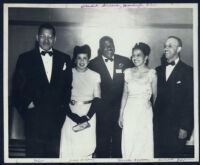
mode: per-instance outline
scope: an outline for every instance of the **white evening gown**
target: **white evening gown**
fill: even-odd
[[[127,101],[125,106],[123,118],[122,144],[122,157],[130,159],[149,159],[153,158],[154,153],[153,136],[153,116],[152,105],[150,100],[152,93],[151,83],[154,76],[156,76],[156,72],[153,68],[149,70],[144,77],[140,78],[136,78],[133,73],[133,68],[125,70],[124,74],[125,76],[125,80],[128,85],[128,92],[129,92]]]
[[[96,146],[96,115],[94,114],[92,118],[89,120],[90,126],[90,127],[78,132],[74,132],[72,129],[73,126],[78,125],[74,122],[67,116],[65,121],[61,132],[60,153],[60,158],[66,159],[75,158],[91,158],[92,154],[95,150]],[[96,84],[101,82],[100,81],[100,75],[97,73],[89,69],[87,71],[83,72],[77,72],[76,69],[73,69],[72,93],[71,100],[82,101],[86,101],[93,100],[94,94],[94,89]],[[71,111],[81,116],[87,115],[89,109],[91,105],[91,103],[89,104],[78,104],[72,105],[70,104]]]

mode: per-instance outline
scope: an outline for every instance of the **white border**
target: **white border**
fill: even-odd
[[[39,163],[72,162],[85,162],[89,163],[100,162],[116,162],[120,163],[125,162],[194,162],[199,161],[199,132],[198,115],[199,117],[198,110],[198,70],[198,3],[189,3],[175,4],[177,3],[163,4],[158,3],[155,5],[151,5],[143,4],[141,7],[139,3],[130,5],[125,8],[192,8],[193,10],[193,57],[194,79],[194,115],[195,125],[194,130],[195,154],[195,158],[172,158],[168,159],[164,158],[160,159],[146,159],[138,160],[112,159],[84,159],[68,160],[58,159],[60,158],[54,159],[46,159],[34,158],[36,159],[28,158],[9,158],[8,151],[8,93],[8,7],[18,7],[47,8],[45,7],[52,8],[82,8],[86,5],[87,8],[95,8],[91,5],[96,5],[97,8],[123,8],[124,3],[113,4],[116,6],[112,6],[112,4],[106,4],[107,6],[102,7],[105,3],[99,4],[71,4],[27,4],[23,3],[17,4],[5,4],[3,9],[4,15],[4,42],[3,71],[3,86],[4,92],[3,90],[4,106],[4,162],[7,163]],[[129,4],[131,3],[126,3]]]

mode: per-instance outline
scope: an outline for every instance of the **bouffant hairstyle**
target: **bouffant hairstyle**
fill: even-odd
[[[132,47],[132,52],[137,49],[141,50],[145,56],[149,56],[149,55],[151,51],[151,50],[150,46],[145,43],[141,42],[138,43],[137,42],[133,48]],[[147,65],[149,61],[148,60],[147,58],[146,65]],[[131,59],[132,61],[132,57],[131,55]]]
[[[78,54],[84,53],[87,54],[89,60],[91,57],[91,50],[89,46],[88,45],[84,45],[82,46],[75,46],[74,49],[72,61],[73,62],[73,66],[77,65],[75,63],[75,62],[77,58]]]

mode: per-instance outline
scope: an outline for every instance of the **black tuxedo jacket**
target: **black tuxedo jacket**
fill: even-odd
[[[124,76],[123,72],[125,69],[133,66],[132,62],[128,58],[118,55],[114,55],[114,72],[113,79],[112,79],[106,66],[104,61],[103,60],[102,56],[98,56],[92,60],[91,60],[89,64],[89,68],[100,74],[101,78],[101,89],[102,105],[99,111],[103,113],[104,115],[104,119],[108,117],[108,121],[110,116],[107,113],[112,113],[111,115],[115,118],[117,119],[119,114],[119,109],[120,107],[123,90],[124,82]],[[117,112],[113,113],[112,109],[113,111],[115,108],[113,107],[117,107]],[[117,115],[116,116],[116,117],[113,116]]]
[[[156,67],[158,79],[158,92],[157,99],[155,103],[154,112],[154,122],[156,134],[159,136],[166,137],[166,138],[170,136],[177,139],[180,128],[188,131],[189,136],[193,129],[193,117],[194,119],[193,112],[194,111],[193,104],[193,69],[189,66],[184,63],[180,60],[175,67],[167,81],[165,77],[165,66],[159,66],[157,69]]]
[[[46,75],[45,70],[41,56],[39,52],[39,48],[36,48],[19,56],[16,67],[13,80],[13,102],[16,107],[22,115],[26,121],[26,131],[31,132],[31,134],[46,136],[53,134],[57,131],[60,131],[66,115],[66,110],[62,107],[69,103],[71,95],[72,70],[71,67],[71,60],[69,56],[54,49],[53,53],[52,74],[50,84]],[[35,107],[31,109],[28,109],[28,105],[32,102],[34,103]]]

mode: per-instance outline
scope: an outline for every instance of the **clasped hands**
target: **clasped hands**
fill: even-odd
[[[76,114],[73,114],[73,119],[72,120],[78,124],[84,123],[85,122],[89,120],[87,116],[85,115],[86,116],[81,116],[81,117]]]
[[[81,117],[74,113],[72,113],[71,119],[78,124],[84,123],[85,122],[89,120],[89,116],[88,118],[86,115]],[[31,109],[35,107],[34,103],[32,102],[28,105],[28,109]]]

